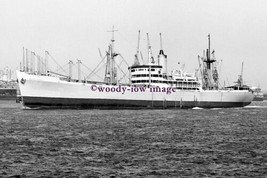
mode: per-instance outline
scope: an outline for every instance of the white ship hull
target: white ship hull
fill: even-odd
[[[242,107],[250,104],[254,97],[252,92],[244,90],[191,90],[176,90],[168,93],[165,91],[154,92],[149,88],[142,89],[131,86],[125,86],[87,83],[83,83],[63,81],[56,77],[33,75],[18,71],[17,74],[19,84],[19,88],[21,93],[22,104],[27,107],[32,108],[101,108],[105,109],[128,108],[191,108],[195,107],[208,108]],[[104,89],[104,91],[100,91],[99,88]],[[109,88],[106,91],[105,88]]]

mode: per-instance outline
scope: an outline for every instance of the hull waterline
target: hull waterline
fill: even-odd
[[[118,99],[114,100],[106,99],[83,99],[63,98],[59,98],[37,97],[22,97],[23,105],[30,109],[30,108],[34,109],[47,109],[51,108],[56,109],[187,109],[196,107],[205,108],[222,108],[241,107],[248,106],[251,102],[207,102],[203,101],[199,102],[193,101],[164,101],[134,100],[126,100]]]

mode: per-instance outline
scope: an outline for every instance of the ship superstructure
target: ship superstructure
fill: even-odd
[[[134,64],[128,68],[131,77],[130,78],[130,84],[138,86],[138,85],[145,86],[151,86],[172,87],[178,90],[200,90],[201,88],[201,84],[200,82],[194,74],[190,74],[184,71],[183,69],[173,70],[168,75],[167,68],[167,55],[165,55],[163,50],[162,47],[162,41],[161,44],[161,48],[159,52],[157,60],[154,60],[154,58],[152,54],[151,46],[149,42],[149,38],[147,33],[148,43],[148,63],[146,64],[140,65],[140,62],[138,60],[138,54],[137,52],[135,60],[136,59]],[[160,40],[161,38],[161,33],[160,35]]]

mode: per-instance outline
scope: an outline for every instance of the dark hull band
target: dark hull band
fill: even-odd
[[[63,109],[67,108],[78,109],[167,109],[192,108],[196,107],[205,108],[221,108],[238,107],[242,107],[250,104],[250,102],[209,102],[187,101],[168,101],[164,100],[160,101],[145,100],[124,100],[102,99],[85,99],[63,98],[56,98],[34,97],[22,97],[22,101],[24,106],[31,108],[44,109]]]

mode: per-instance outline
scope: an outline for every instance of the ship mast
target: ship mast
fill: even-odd
[[[211,59],[210,44],[210,33],[208,36],[208,49],[206,51],[206,57],[207,58],[203,57],[204,58],[203,62],[206,63],[206,67],[203,72],[204,82],[204,88],[207,89],[216,89],[218,86],[218,77],[217,70],[214,66],[214,70],[212,70],[211,65],[212,64],[217,61],[215,59]]]
[[[45,75],[49,74],[47,73],[48,69],[48,56],[49,52],[47,51],[45,51]]]
[[[69,60],[69,79],[72,79],[72,75],[73,61],[71,60]]]
[[[154,59],[152,53],[152,49],[150,43],[149,36],[147,32],[147,38],[148,52],[148,63],[151,64],[151,63],[154,64]]]
[[[112,36],[111,43],[108,48],[107,56],[107,60],[105,76],[105,82],[110,83],[108,84],[112,84],[117,83],[117,78],[116,80],[117,74],[115,66],[115,58],[118,54],[114,52],[114,44],[115,40],[114,36],[114,32],[118,31],[119,30],[114,30],[114,25],[112,29],[112,30],[107,32],[112,32]]]
[[[240,81],[242,82],[241,85],[243,85],[243,68],[244,62],[242,62],[241,77],[242,80]]]
[[[26,47],[26,58],[25,71],[28,72],[28,49]]]
[[[139,55],[140,51],[139,51],[140,37],[140,29],[138,32],[138,40],[137,47],[137,51],[135,55],[135,58],[134,65],[139,65],[140,64],[139,59]]]
[[[25,72],[25,51],[23,46],[23,60],[22,67],[22,71]]]
[[[244,86],[243,85],[243,68],[244,62],[242,62],[241,73],[241,75],[239,75],[238,80],[238,82],[237,82],[240,87]]]
[[[204,61],[207,65],[207,69],[210,70],[211,69],[211,65],[214,61],[215,63],[215,60],[211,60],[210,55],[211,57],[210,52],[210,33],[208,36],[208,48],[206,52],[206,54],[207,60],[204,60]]]

